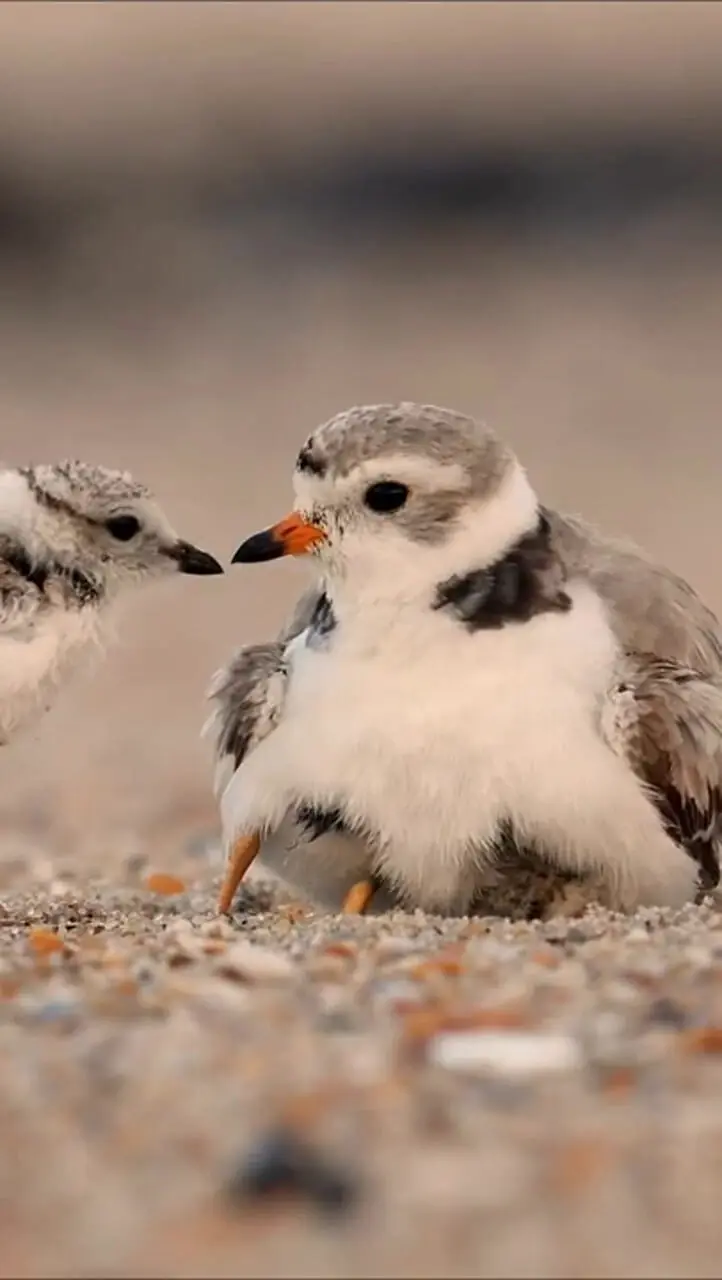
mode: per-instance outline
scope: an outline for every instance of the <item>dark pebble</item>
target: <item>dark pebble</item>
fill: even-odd
[[[567,931],[566,936],[566,942],[581,944],[589,941],[589,935],[582,927],[572,925]]]
[[[336,1214],[349,1210],[356,1197],[356,1181],[323,1158],[312,1146],[290,1130],[280,1129],[263,1136],[249,1149],[227,1183],[227,1194],[234,1200],[262,1199],[277,1194],[291,1194],[306,1198],[326,1212]]]
[[[316,1020],[316,1024],[319,1030],[325,1033],[356,1033],[359,1029],[359,1019],[356,1011],[334,1010],[320,1012]]]
[[[660,997],[652,1002],[648,1012],[649,1020],[658,1024],[678,1029],[684,1029],[689,1024],[689,1016],[686,1010],[679,1004],[667,997]]]

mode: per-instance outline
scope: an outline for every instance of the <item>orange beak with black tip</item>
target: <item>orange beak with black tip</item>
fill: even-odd
[[[254,534],[243,542],[233,556],[232,563],[251,563],[272,560],[286,555],[299,556],[307,553],[315,546],[326,538],[325,532],[320,528],[306,521],[300,513],[292,512],[289,516],[264,531]]]

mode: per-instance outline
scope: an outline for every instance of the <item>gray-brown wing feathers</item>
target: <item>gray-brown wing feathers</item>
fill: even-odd
[[[610,703],[615,731],[633,768],[648,787],[671,836],[701,865],[703,887],[710,888],[719,883],[718,850],[722,813],[722,682],[678,663],[642,654],[627,655]]]
[[[640,765],[652,779],[663,771],[670,782],[683,794],[702,808],[708,803],[709,793],[719,787],[722,776],[722,684],[681,665],[636,654],[628,660],[626,675],[622,677],[621,688],[633,692],[637,715],[637,728],[632,740]]]
[[[215,705],[204,731],[214,739],[216,762],[215,792],[220,794],[249,751],[260,743],[273,729],[282,711],[287,679],[287,671],[284,659],[285,643],[277,642],[246,646],[237,652],[226,667],[217,673],[208,691],[208,697]]]
[[[216,674],[208,691],[208,698],[216,705],[204,728],[204,734],[213,739],[217,763],[215,785],[216,794],[220,794],[248,752],[271,732],[282,712],[288,676],[284,655],[288,644],[307,629],[315,615],[323,592],[321,587],[314,586],[299,599],[291,618],[274,642],[245,646],[236,652],[229,663]]]

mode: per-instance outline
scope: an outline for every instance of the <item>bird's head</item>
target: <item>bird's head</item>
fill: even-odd
[[[490,565],[539,523],[539,503],[522,468],[510,450],[487,428],[468,417],[443,408],[403,403],[355,408],[338,415],[312,433],[298,455],[294,476],[295,508],[289,517],[246,540],[235,553],[234,562],[249,562],[289,555],[310,555],[319,562],[330,587],[346,582],[356,595],[375,600],[425,598],[442,579]]]
[[[127,473],[77,461],[29,466],[0,474],[0,534],[19,543],[33,563],[51,561],[70,571],[79,570],[105,593],[128,583],[179,572],[193,574],[219,574],[223,569],[212,556],[178,537],[148,489]]]

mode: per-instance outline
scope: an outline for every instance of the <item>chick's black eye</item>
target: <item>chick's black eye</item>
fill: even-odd
[[[370,486],[364,496],[365,503],[371,510],[381,513],[393,512],[401,508],[405,503],[409,495],[409,490],[407,486],[401,483],[393,481],[380,481]]]
[[[106,527],[109,533],[116,539],[120,541],[128,541],[134,537],[140,530],[140,524],[137,518],[131,515],[121,515],[109,519],[106,523]]]

